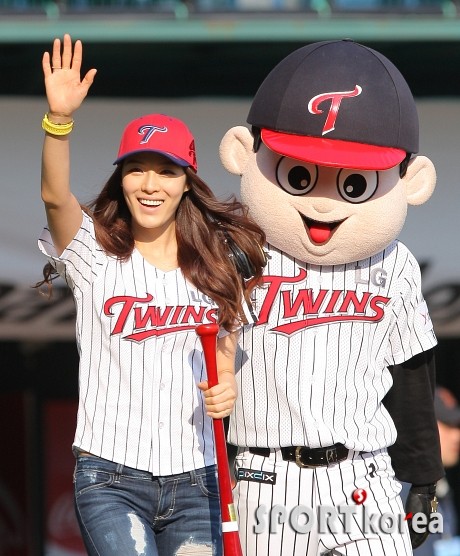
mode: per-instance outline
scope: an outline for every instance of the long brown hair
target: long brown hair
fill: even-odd
[[[206,183],[189,167],[185,171],[190,189],[184,193],[176,213],[176,230],[178,249],[178,263],[187,280],[217,303],[219,310],[219,324],[229,330],[233,329],[236,323],[243,321],[242,298],[249,300],[250,291],[260,280],[266,261],[263,249],[265,234],[261,228],[248,217],[246,207],[233,196],[225,201],[219,201]],[[120,163],[109,178],[98,196],[86,206],[81,208],[93,218],[97,240],[106,253],[126,261],[131,255],[135,245],[131,225],[131,214],[125,200],[122,187],[122,166]],[[239,272],[231,255],[228,242],[233,242],[246,256],[253,270],[251,279],[245,280]],[[43,270],[44,279],[35,286],[47,285],[51,289],[51,282],[58,274],[49,262]]]

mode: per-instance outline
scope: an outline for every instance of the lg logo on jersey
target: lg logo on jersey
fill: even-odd
[[[365,284],[370,283],[376,286],[385,287],[386,283],[387,273],[384,269],[379,268],[375,268],[371,270],[368,277],[362,275],[363,269],[357,265],[355,269],[355,284]]]

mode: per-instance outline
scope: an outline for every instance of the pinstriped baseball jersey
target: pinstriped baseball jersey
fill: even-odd
[[[420,269],[414,257],[402,243],[395,241],[383,251],[369,259],[344,265],[330,266],[316,266],[303,263],[269,246],[269,259],[263,285],[253,292],[253,303],[259,322],[253,326],[246,326],[240,338],[235,371],[240,393],[230,422],[229,441],[240,446],[275,447],[297,445],[317,447],[341,443],[356,451],[372,451],[394,444],[396,433],[391,417],[381,403],[393,382],[387,366],[401,363],[437,344],[433,328],[421,291]]]
[[[205,413],[202,395],[195,384],[206,378],[201,345],[194,329],[197,324],[217,321],[217,305],[188,282],[179,269],[165,273],[146,262],[136,249],[128,261],[122,262],[105,254],[96,241],[92,219],[85,214],[82,225],[75,238],[60,257],[56,257],[49,230],[45,229],[39,241],[39,247],[52,262],[71,288],[76,302],[76,333],[80,356],[80,390],[77,426],[74,445],[82,450],[112,461],[160,475],[176,474],[215,463],[211,420]]]

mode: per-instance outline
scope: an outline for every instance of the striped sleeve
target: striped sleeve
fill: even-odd
[[[90,216],[83,212],[83,218],[81,226],[74,238],[60,256],[57,255],[49,229],[45,227],[38,241],[38,247],[48,260],[54,267],[58,273],[67,283],[71,287],[83,290],[93,282],[97,275],[102,262],[99,256],[101,250],[96,241],[94,226],[93,222]]]
[[[391,365],[403,363],[418,354],[434,347],[437,342],[428,309],[421,290],[421,275],[419,265],[411,253],[406,250],[404,263],[400,269],[399,294],[393,305],[393,325],[390,332],[387,356],[387,364]]]

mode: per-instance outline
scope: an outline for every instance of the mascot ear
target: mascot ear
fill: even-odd
[[[241,126],[237,126],[230,129],[224,136],[221,142],[219,150],[221,161],[225,169],[231,173],[241,176],[242,175],[249,156],[252,151],[253,141],[252,133],[245,127]]]
[[[430,197],[434,190],[436,183],[436,173],[435,168],[431,160],[424,156],[417,156],[410,160],[406,173],[403,179],[406,183],[407,199],[408,204],[413,205],[420,205],[426,202]]]

